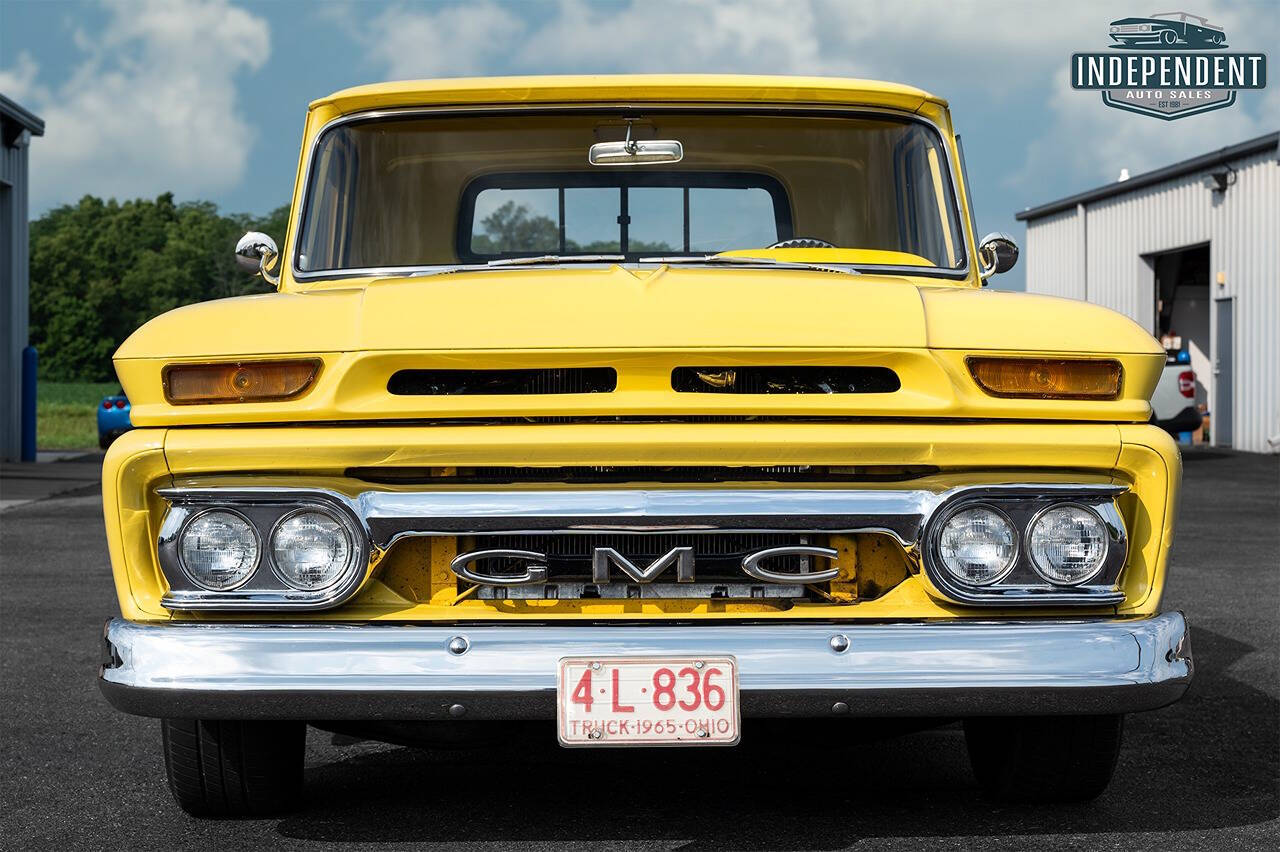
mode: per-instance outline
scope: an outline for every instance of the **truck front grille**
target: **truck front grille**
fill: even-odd
[[[541,395],[607,393],[614,391],[617,385],[617,371],[610,367],[589,367],[584,368],[528,369],[409,369],[397,371],[388,381],[388,391],[393,395],[426,396],[455,395]]]
[[[900,390],[901,383],[896,373],[889,368],[876,366],[731,366],[677,367],[672,371],[671,382],[673,390],[680,393],[760,394],[836,394],[891,393]]]
[[[477,596],[483,599],[753,599],[793,599],[806,597],[805,583],[761,582],[742,572],[742,560],[750,554],[770,548],[814,544],[815,535],[725,532],[717,533],[647,534],[513,534],[478,536],[459,541],[459,551],[484,550],[523,551],[546,555],[547,583],[513,586],[480,586]],[[610,548],[638,566],[648,566],[676,548],[692,548],[696,580],[678,583],[675,571],[665,571],[656,581],[640,583],[615,569],[604,582],[592,576],[593,553],[599,548]],[[803,575],[811,570],[811,559],[806,556],[779,556],[771,559],[770,569]],[[527,568],[523,562],[496,557],[485,560],[484,569],[488,574],[517,576]]]
[[[595,548],[611,548],[640,564],[647,564],[678,547],[693,547],[698,579],[744,579],[740,566],[743,558],[754,552],[770,548],[813,543],[814,536],[785,534],[727,532],[721,533],[641,534],[533,534],[495,535],[472,538],[476,548],[532,551],[546,554],[549,579],[590,579],[592,555]],[[772,564],[784,570],[800,570],[802,557],[778,557]]]

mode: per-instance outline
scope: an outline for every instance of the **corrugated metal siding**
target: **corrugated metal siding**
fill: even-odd
[[[17,459],[21,451],[21,351],[28,339],[28,290],[26,283],[28,244],[27,160],[29,148],[25,145],[13,148],[0,144],[0,183],[6,184],[6,191],[0,192],[8,209],[0,211],[0,226],[5,232],[0,238],[0,263],[5,266],[0,283],[0,404],[0,458]]]
[[[1067,211],[1027,222],[1028,291],[1076,297],[1090,300],[1128,315],[1148,329],[1154,329],[1154,272],[1147,255],[1209,243],[1211,278],[1225,274],[1223,287],[1211,280],[1211,297],[1235,299],[1233,420],[1235,448],[1258,452],[1276,452],[1267,439],[1280,434],[1280,238],[1280,167],[1275,150],[1235,162],[1236,182],[1225,194],[1213,192],[1203,184],[1211,169],[1092,203],[1086,208],[1083,229],[1077,211]],[[1216,302],[1211,303],[1210,328],[1216,328]],[[1081,264],[1086,242],[1088,258],[1082,275]]]
[[[1080,221],[1076,210],[1068,210],[1028,222],[1026,255],[1028,290],[1032,280],[1037,282],[1036,292],[1057,296],[1084,299],[1083,257]]]
[[[1268,437],[1280,437],[1280,165],[1274,153],[1268,157],[1258,157],[1241,165],[1236,185],[1226,195],[1244,187],[1239,204],[1224,204],[1216,211],[1211,248],[1211,269],[1224,272],[1227,281],[1222,289],[1211,283],[1211,291],[1223,291],[1218,295],[1234,297],[1236,383],[1234,397],[1236,447],[1261,452],[1280,452],[1280,447],[1268,446]]]

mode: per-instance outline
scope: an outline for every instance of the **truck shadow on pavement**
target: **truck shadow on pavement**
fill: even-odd
[[[1256,649],[1202,628],[1191,635],[1199,671],[1185,700],[1165,710],[1128,717],[1125,749],[1110,789],[1094,803],[1055,807],[1011,807],[986,800],[968,769],[962,733],[956,725],[880,740],[856,735],[858,722],[769,724],[745,720],[742,746],[723,750],[568,750],[557,747],[552,723],[514,728],[506,742],[473,748],[434,751],[386,746],[312,731],[306,812],[278,823],[278,833],[296,839],[355,842],[514,843],[654,843],[689,850],[738,849],[835,849],[874,837],[1149,832],[1207,829],[1257,824],[1280,816],[1280,761],[1279,700],[1230,676],[1230,668]]]

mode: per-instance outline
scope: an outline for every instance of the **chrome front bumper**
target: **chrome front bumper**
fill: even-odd
[[[1154,709],[1176,701],[1188,687],[1193,671],[1187,624],[1179,612],[1148,618],[858,624],[610,625],[347,626],[238,624],[142,625],[113,618],[104,630],[104,662],[99,681],[104,694],[119,710],[149,717],[336,720],[507,719],[554,718],[557,663],[562,656],[731,655],[738,658],[742,711],[750,716],[936,716],[1117,713]]]

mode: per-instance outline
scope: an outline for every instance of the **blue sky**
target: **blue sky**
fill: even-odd
[[[949,99],[964,142],[980,232],[1004,230],[1023,240],[1014,211],[1115,179],[1123,167],[1135,173],[1280,128],[1280,86],[1241,94],[1237,107],[1171,123],[1105,108],[1098,93],[1070,90],[1067,65],[1071,52],[1102,49],[1110,19],[1151,11],[1133,4],[934,0],[871,3],[852,0],[617,0],[526,0],[522,2],[332,2],[220,0],[0,0],[0,90],[47,119],[47,136],[32,143],[32,215],[90,193],[127,199],[172,190],[179,199],[209,199],[228,211],[262,212],[288,200],[296,168],[302,119],[307,101],[342,87],[388,79],[499,74],[642,72],[726,72],[837,75],[893,80],[917,85]],[[1264,51],[1280,43],[1275,3],[1196,2],[1187,8],[1224,27],[1233,49]],[[1021,267],[996,279],[998,286],[1021,289]]]

